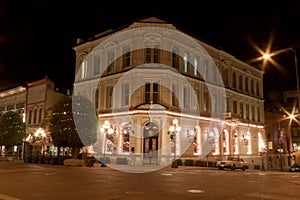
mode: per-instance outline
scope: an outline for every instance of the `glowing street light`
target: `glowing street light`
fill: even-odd
[[[298,68],[297,59],[297,55],[296,50],[290,47],[291,48],[287,48],[276,51],[272,53],[268,52],[270,51],[268,49],[267,52],[262,55],[262,59],[264,60],[264,63],[268,61],[269,61],[273,63],[275,62],[272,59],[272,57],[282,53],[290,51],[293,52],[294,56],[294,61],[296,77],[297,98],[298,110],[298,114],[300,111],[300,98],[299,81]]]
[[[172,141],[174,145],[174,156],[173,161],[171,167],[174,168],[178,168],[178,166],[176,160],[176,136],[179,131],[180,133],[181,128],[178,124],[178,120],[174,118],[173,123],[169,128],[169,133],[171,133],[170,138]]]

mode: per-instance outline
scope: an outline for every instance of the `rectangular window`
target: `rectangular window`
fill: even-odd
[[[155,63],[159,63],[160,61],[160,51],[159,46],[157,46],[154,48],[154,52],[153,61]]]
[[[188,87],[184,87],[184,89],[183,93],[184,97],[183,102],[184,100],[183,105],[184,103],[184,108],[188,109],[189,107],[189,97],[188,99],[189,96]]]
[[[159,92],[159,87],[158,83],[153,83],[153,103],[159,103],[159,94],[158,96]]]
[[[33,123],[34,124],[38,123],[37,122],[37,110],[35,108],[34,110]]]
[[[41,107],[39,110],[39,117],[38,120],[40,124],[42,121],[42,116],[43,112]]]
[[[249,91],[249,84],[248,77],[246,77],[245,80],[245,92],[248,93]]]
[[[82,62],[81,66],[80,70],[81,68],[81,79],[85,79],[87,76],[87,61],[86,60]]]
[[[213,82],[217,82],[217,66],[216,65],[212,65],[211,68],[211,72],[212,80]]]
[[[129,104],[129,84],[123,84],[122,87],[122,106],[128,106]]]
[[[198,61],[197,57],[194,57],[194,76],[198,76]]]
[[[261,122],[259,121],[261,121],[261,116],[260,118],[261,114],[260,111],[260,107],[257,107],[257,121]]]
[[[188,71],[188,56],[185,52],[183,59],[184,72],[187,73]]]
[[[198,101],[199,103],[198,99],[199,95],[199,91],[198,90],[194,90],[194,96],[193,105],[193,109],[194,111],[198,111],[199,110],[199,106]]]
[[[28,118],[28,124],[31,124],[32,122],[32,110],[29,110],[29,118],[28,116],[29,120]]]
[[[172,54],[172,67],[176,69],[179,69],[179,61],[178,50],[177,49],[173,49]]]
[[[239,90],[241,90],[242,92],[243,88],[243,76],[241,75],[239,75]]]
[[[98,100],[99,102],[99,89],[97,88],[95,92],[95,109],[98,110],[99,106],[98,107],[99,103]]]
[[[209,112],[209,93],[208,92],[204,92],[203,97],[203,111],[205,112]]]
[[[113,51],[109,51],[111,52],[108,52],[107,56],[109,57],[107,57],[108,63],[107,72],[113,72],[115,69],[115,53]]]
[[[233,102],[233,109],[232,110],[234,114],[237,114],[237,101],[235,99]]]
[[[145,62],[147,63],[151,63],[151,48],[146,48],[145,51]]]
[[[113,87],[110,86],[106,88],[106,108],[111,108],[113,103]]]
[[[236,88],[236,72],[233,72],[232,75],[232,87],[235,88]]]
[[[151,93],[150,87],[150,83],[146,83],[145,86],[145,103],[148,103],[149,105],[150,101],[150,91]]]
[[[260,96],[259,83],[257,80],[256,85],[256,95],[259,96]]]
[[[130,47],[124,47],[123,50],[123,68],[125,68],[131,66],[131,54]]]
[[[203,72],[202,76],[203,74],[203,79],[207,80],[208,78],[208,72],[209,68],[208,64],[209,66],[209,61],[206,59],[205,58],[203,65]]]
[[[240,115],[243,120],[244,117],[244,112],[243,103],[240,103]]]
[[[96,55],[98,56],[94,56],[94,76],[101,74],[100,73],[100,56]]]
[[[256,106],[252,105],[251,116],[252,116],[252,120],[255,121],[255,107]]]
[[[246,104],[246,119],[249,120],[250,118],[249,105],[250,104]]]
[[[172,106],[177,107],[178,107],[179,104],[178,100],[177,96],[178,98],[178,93],[177,86],[176,85],[172,85]]]

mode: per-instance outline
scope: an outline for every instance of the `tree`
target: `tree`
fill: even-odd
[[[52,114],[50,121],[50,131],[53,142],[55,146],[60,147],[69,147],[73,149],[72,154],[73,158],[76,158],[80,150],[83,146],[92,144],[96,142],[96,138],[98,123],[95,115],[94,118],[90,117],[90,113],[86,112],[91,105],[85,98],[81,97],[74,97],[75,101],[76,109],[73,108],[74,104],[74,99],[72,105],[72,98],[64,100],[57,103],[54,108]],[[83,123],[86,124],[82,127],[77,123]],[[84,131],[88,134],[82,135],[82,131]],[[89,118],[93,119],[93,123],[91,123]],[[82,110],[79,105],[84,105]]]
[[[6,153],[11,152],[13,147],[16,146],[21,145],[23,140],[24,139],[26,135],[25,130],[25,124],[22,119],[22,117],[16,112],[11,111],[7,112],[1,116],[0,117],[0,145],[4,145],[7,150]]]

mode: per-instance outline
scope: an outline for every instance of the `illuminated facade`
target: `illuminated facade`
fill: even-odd
[[[138,21],[120,30],[111,30],[97,35],[87,41],[79,40],[74,49],[76,53],[76,64],[74,90],[74,94],[86,97],[93,102],[102,127],[107,122],[110,126],[99,130],[100,144],[95,147],[95,151],[111,158],[112,162],[122,157],[127,158],[128,162],[137,165],[150,164],[154,163],[160,165],[167,163],[175,156],[184,160],[189,159],[207,159],[214,161],[230,156],[240,156],[250,163],[250,166],[261,165],[262,161],[260,153],[265,151],[263,83],[263,72],[239,60],[225,52],[210,46],[180,31],[175,27],[167,22],[156,18],[150,18]],[[174,133],[170,128],[175,118],[180,128]]]
[[[53,80],[52,82],[47,76],[40,80],[33,82],[27,84],[26,107],[26,134],[27,136],[26,141],[30,143],[30,144],[33,149],[29,149],[26,151],[34,151],[33,154],[37,151],[41,153],[49,153],[50,149],[54,148],[51,138],[49,130],[50,122],[53,109],[56,103],[65,98],[70,98],[69,96],[63,93],[55,91],[55,86]]]

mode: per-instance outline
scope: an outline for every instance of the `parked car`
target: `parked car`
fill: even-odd
[[[244,171],[249,168],[248,162],[247,164],[242,158],[234,157],[228,157],[227,160],[225,160],[217,161],[216,166],[217,167],[221,170],[225,168],[228,168],[232,170],[239,169],[243,170]]]
[[[300,172],[300,164],[293,164],[291,167],[290,165],[289,172]]]

